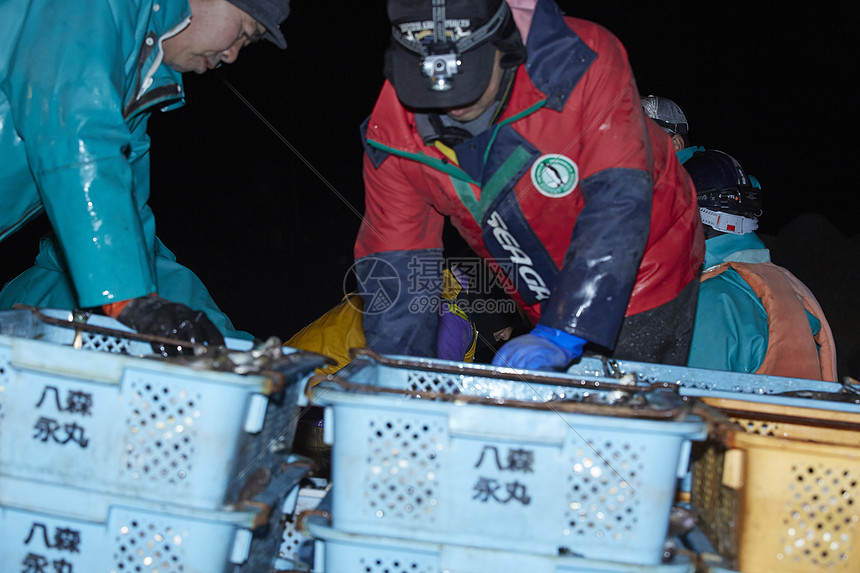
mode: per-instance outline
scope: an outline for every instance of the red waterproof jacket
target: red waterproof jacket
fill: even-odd
[[[492,127],[455,147],[456,161],[421,140],[413,114],[401,105],[391,84],[386,82],[369,119],[364,123],[366,212],[355,247],[359,288],[366,300],[365,329],[369,345],[382,352],[433,355],[424,334],[436,323],[414,303],[426,290],[441,285],[441,235],[446,215],[478,255],[489,259],[517,292],[513,295],[535,322],[561,329],[611,349],[624,316],[650,310],[671,300],[697,275],[705,250],[694,186],[680,166],[666,134],[644,116],[624,47],[607,29],[587,21],[564,17],[552,0],[538,0],[526,36],[527,61],[518,68],[504,113]]]

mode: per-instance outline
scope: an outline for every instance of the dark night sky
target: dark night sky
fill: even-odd
[[[150,122],[153,167],[152,200],[161,239],[200,277],[237,326],[261,337],[275,335],[285,339],[337,302],[343,294],[343,279],[352,261],[352,245],[363,208],[358,126],[369,113],[382,82],[382,54],[389,40],[384,1],[320,2],[293,0],[292,14],[282,26],[289,45],[284,53],[265,43],[244,49],[237,63],[200,76],[186,76],[187,105],[179,111],[154,114]],[[693,143],[730,152],[763,183],[765,212],[760,230],[774,235],[803,212],[820,212],[845,235],[854,237],[853,213],[845,207],[856,186],[849,176],[857,149],[849,103],[857,67],[856,10],[843,2],[824,2],[815,6],[765,2],[623,2],[560,1],[566,13],[601,23],[619,37],[626,47],[641,93],[673,98],[688,115]],[[277,136],[223,81],[230,82],[277,132]]]

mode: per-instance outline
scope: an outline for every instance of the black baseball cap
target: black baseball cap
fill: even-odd
[[[275,44],[282,49],[286,49],[286,41],[280,29],[280,24],[286,19],[289,14],[289,0],[227,0],[244,11],[254,18],[266,28],[266,33],[263,37]]]
[[[512,16],[505,0],[446,0],[442,2],[430,0],[388,0],[388,14],[392,27],[392,40],[386,55],[386,77],[391,81],[401,102],[407,107],[419,109],[441,109],[465,106],[477,100],[485,91],[493,71],[496,49],[493,40],[506,37],[516,31]]]

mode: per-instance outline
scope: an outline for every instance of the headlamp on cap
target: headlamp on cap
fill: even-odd
[[[507,12],[506,4],[503,0],[492,18],[485,24],[476,30],[468,31],[468,20],[464,25],[458,20],[446,20],[446,0],[433,0],[432,7],[433,26],[432,31],[432,39],[427,32],[427,28],[420,23],[411,23],[394,26],[392,30],[393,38],[406,49],[422,57],[421,64],[422,73],[430,79],[429,90],[437,92],[449,91],[453,86],[453,76],[459,73],[461,63],[460,54],[477,46],[495,35],[504,23]]]
[[[459,56],[454,47],[454,51],[447,50],[443,53],[436,54],[431,50],[421,63],[422,71],[424,75],[431,78],[430,90],[442,92],[450,90],[452,86],[452,76],[458,73],[460,64]]]

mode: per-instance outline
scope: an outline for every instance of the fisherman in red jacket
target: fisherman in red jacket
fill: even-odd
[[[365,305],[364,328],[369,347],[379,352],[435,356],[437,315],[414,303],[423,296],[438,296],[442,281],[442,230],[446,216],[473,249],[499,273],[534,324],[533,330],[506,343],[493,360],[495,365],[539,369],[563,368],[580,356],[586,344],[617,358],[684,365],[691,337],[704,243],[695,192],[664,132],[645,116],[623,46],[609,31],[593,23],[564,16],[552,0],[388,0],[393,39],[386,55],[386,81],[370,116],[363,126],[366,210],[355,248],[357,280]]]

